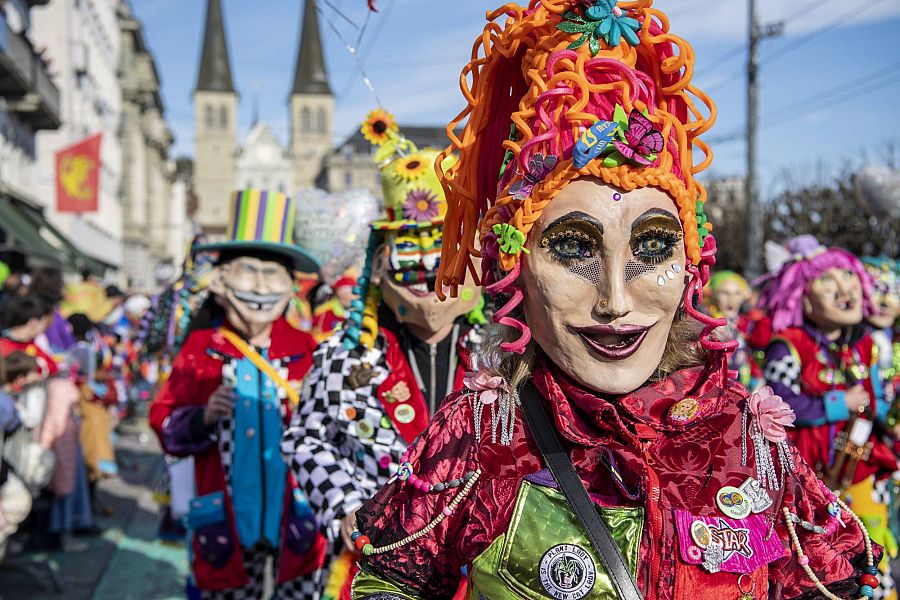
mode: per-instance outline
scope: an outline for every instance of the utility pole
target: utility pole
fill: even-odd
[[[756,170],[756,138],[758,122],[758,45],[760,40],[781,35],[784,27],[783,22],[774,23],[761,28],[758,22],[756,11],[756,0],[748,0],[748,49],[747,72],[747,118],[746,122],[747,162],[747,170],[745,180],[745,194],[748,223],[746,276],[753,279],[763,273],[762,257],[764,240],[762,203],[759,197],[758,180]]]
[[[757,49],[759,38],[759,28],[756,15],[756,0],[748,0],[748,49],[747,72],[747,111],[746,128],[747,146],[746,150],[747,170],[745,180],[745,195],[748,223],[746,276],[753,279],[762,273],[762,248],[763,244],[762,209],[759,203],[756,173],[756,134],[758,113],[757,98],[758,93],[757,86],[758,64]]]

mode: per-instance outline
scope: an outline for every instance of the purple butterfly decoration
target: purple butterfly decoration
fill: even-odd
[[[645,166],[650,165],[652,161],[650,156],[662,151],[664,143],[663,137],[660,131],[654,128],[650,120],[637,110],[633,108],[628,119],[628,129],[623,133],[627,141],[614,140],[615,147],[624,157]]]
[[[545,156],[541,153],[535,153],[528,162],[527,172],[523,173],[523,179],[516,182],[509,188],[509,192],[515,200],[521,201],[530,195],[535,185],[544,179],[553,169],[556,165],[558,161],[557,157],[553,155]]]

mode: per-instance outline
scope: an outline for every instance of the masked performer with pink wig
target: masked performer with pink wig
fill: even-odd
[[[870,544],[863,528],[785,439],[793,414],[768,388],[752,395],[728,375],[728,345],[709,336],[721,322],[699,313],[694,306],[714,261],[715,243],[704,215],[705,189],[694,177],[711,163],[707,145],[699,138],[714,122],[713,102],[692,84],[693,52],[686,42],[669,32],[668,18],[648,0],[534,0],[526,7],[511,2],[492,12],[461,79],[468,107],[447,127],[458,162],[442,173],[449,200],[439,278],[452,296],[467,278],[481,276],[498,309],[481,371],[468,376],[465,391],[449,395],[436,417],[405,453],[395,477],[358,512],[358,529],[351,538],[364,556],[352,590],[356,599],[451,598],[462,567],[469,569],[469,598],[591,598],[671,598],[871,597],[880,550]],[[481,256],[483,271],[476,274],[473,257]]]
[[[775,334],[766,354],[765,378],[769,385],[790,404],[797,417],[791,437],[803,457],[832,489],[843,492],[851,507],[865,519],[874,539],[892,550],[897,546],[888,526],[888,495],[883,488],[889,475],[898,468],[896,457],[884,440],[884,424],[891,404],[885,398],[876,346],[863,325],[864,316],[872,315],[872,282],[859,259],[844,249],[823,247],[813,236],[803,235],[788,242],[784,265],[765,278],[759,306],[770,315]],[[894,597],[892,581],[886,568],[881,577],[882,587],[889,592],[880,597]]]

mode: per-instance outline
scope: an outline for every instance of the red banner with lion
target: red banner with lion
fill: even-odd
[[[56,153],[56,187],[57,211],[82,213],[87,212],[96,212],[99,207],[99,198],[100,152],[102,134],[96,134]]]

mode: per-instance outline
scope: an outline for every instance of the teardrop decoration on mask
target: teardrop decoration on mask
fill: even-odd
[[[643,263],[631,260],[627,260],[625,267],[625,283],[627,284],[647,274],[656,272],[657,270],[656,266]]]

